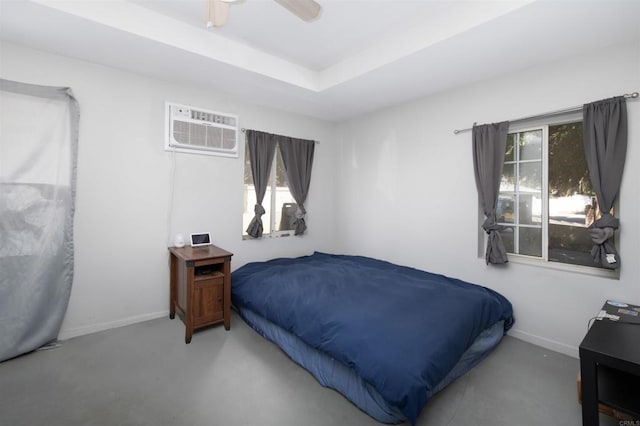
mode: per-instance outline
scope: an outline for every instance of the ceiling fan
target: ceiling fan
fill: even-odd
[[[301,19],[308,22],[317,18],[322,10],[321,6],[314,0],[273,0]],[[228,15],[229,5],[239,0],[208,0],[208,7],[206,21],[207,28],[214,27],[219,27],[225,25]]]

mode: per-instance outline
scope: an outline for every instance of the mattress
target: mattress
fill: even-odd
[[[377,392],[375,388],[359,377],[353,369],[347,367],[326,354],[311,347],[292,334],[248,309],[240,309],[236,309],[245,322],[263,337],[277,345],[295,362],[311,373],[321,385],[334,389],[342,394],[355,405],[370,416],[382,423],[395,424],[404,422],[408,420],[399,408],[390,404]],[[429,397],[443,389],[450,383],[470,370],[485,358],[500,342],[504,334],[504,321],[499,321],[482,332],[465,352],[458,362],[445,378],[430,392]]]
[[[232,274],[232,301],[243,312],[249,310],[295,337],[314,350],[331,358],[352,371],[385,401],[384,408],[395,407],[404,417],[414,424],[422,408],[433,394],[438,391],[469,349],[484,332],[501,322],[503,334],[513,323],[512,307],[507,299],[493,290],[452,278],[365,257],[315,253],[310,256],[246,264]],[[400,416],[392,412],[387,420],[396,421]],[[376,419],[386,417],[375,414]]]

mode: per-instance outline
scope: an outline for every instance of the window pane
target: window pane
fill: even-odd
[[[514,223],[515,217],[515,196],[512,194],[500,194],[497,205],[496,216],[498,223]]]
[[[520,160],[540,160],[542,156],[542,130],[541,129],[519,133],[519,138]]]
[[[246,235],[246,230],[254,215],[254,207],[256,200],[255,189],[253,184],[249,152],[247,144],[245,144],[244,169],[243,201],[243,224],[242,233]]]
[[[282,231],[295,229],[294,222],[296,220],[295,213],[297,209],[297,204],[290,193],[282,156],[279,148],[277,148],[275,158],[275,169],[276,189],[274,211],[275,216],[274,227],[274,231]]]
[[[254,216],[254,207],[256,200],[255,189],[253,185],[248,185],[244,184],[243,199],[244,204],[243,215],[243,224],[242,233],[246,235],[246,230],[249,224]]]
[[[275,156],[276,168],[276,185],[279,187],[288,187],[288,183],[285,170],[284,165],[279,147],[277,147]]]
[[[542,257],[542,228],[537,228],[519,227],[519,254],[531,256]]]
[[[515,235],[514,227],[505,227],[500,231],[500,235],[502,239],[505,249],[507,253],[514,253],[514,233]]]
[[[513,162],[504,166],[497,209],[497,218],[500,223],[514,224],[515,226],[505,228],[501,233],[507,252],[542,257],[542,206],[543,202],[542,191],[542,159],[543,129],[537,129],[530,131],[513,133],[508,136],[505,158]],[[528,225],[537,226],[529,229]]]
[[[297,205],[293,199],[288,189],[289,188],[277,187],[276,197],[275,214],[276,214],[275,231],[294,230],[295,228],[294,222],[296,219],[295,213],[297,209]]]
[[[601,266],[593,262],[590,252],[592,244],[587,228],[594,220],[597,215],[598,208],[596,198],[590,180],[584,152],[582,137],[582,122],[577,122],[549,127],[549,260],[565,263],[597,267]]]
[[[587,195],[575,193],[574,195],[560,197],[556,196],[550,196],[549,201],[549,223],[552,224],[568,226],[575,226],[585,228],[593,223],[595,214],[593,207],[596,203],[595,196],[591,197]]]
[[[255,215],[254,209],[256,202],[256,195],[254,186],[252,185],[244,185],[244,200],[243,223],[242,233],[246,235],[246,230]],[[265,234],[270,232],[270,222],[271,188],[268,187],[262,204],[266,212],[262,217],[263,227],[263,233]]]
[[[542,221],[542,197],[541,193],[536,194],[534,193],[525,193],[519,195],[519,224],[532,225],[541,225]]]
[[[588,266],[599,267],[600,265],[595,263],[590,253],[593,244],[587,228],[580,226],[574,226],[563,224],[549,223],[549,260],[558,262]]]
[[[262,215],[261,219],[263,224],[263,234],[267,234],[271,233],[271,199],[272,189],[271,185],[267,187],[264,199],[262,205],[266,213]]]
[[[505,162],[511,161],[515,161],[515,150],[514,148],[515,144],[515,140],[516,134],[508,134],[505,153]]]
[[[550,196],[557,197],[569,196],[575,193],[587,195],[595,195],[591,183],[584,153],[582,130],[582,123],[578,122],[549,127],[549,190]]]
[[[523,192],[538,192],[542,190],[542,177],[541,162],[533,162],[531,163],[520,163],[519,168],[518,191]]]
[[[501,179],[500,188],[500,192],[511,192],[515,191],[515,170],[516,164],[505,164],[503,168],[503,174]]]
[[[244,184],[247,185],[253,185],[252,175],[248,145],[245,144],[245,155],[244,176]]]

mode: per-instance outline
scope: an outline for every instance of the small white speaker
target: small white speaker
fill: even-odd
[[[185,238],[183,234],[177,233],[179,234],[176,234],[174,242],[174,246],[180,248],[185,246],[186,242],[185,243]]]

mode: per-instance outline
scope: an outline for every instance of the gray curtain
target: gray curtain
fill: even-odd
[[[505,121],[500,123],[488,124],[478,126],[474,125],[472,131],[474,171],[479,201],[485,216],[485,220],[482,226],[488,235],[488,239],[485,258],[487,264],[503,264],[508,262],[507,254],[499,232],[501,228],[496,222],[496,211],[505,153],[509,122]]]
[[[590,174],[591,181],[595,190],[602,217],[593,223],[589,230],[594,245],[591,252],[595,262],[600,263],[604,268],[615,269],[620,267],[620,259],[614,244],[614,234],[619,225],[618,219],[610,213],[619,190],[624,166],[627,147],[627,121],[626,100],[622,96],[583,105],[583,129],[585,154]]]
[[[282,157],[290,191],[296,202],[298,207],[296,212],[295,229],[294,235],[302,235],[307,228],[304,218],[306,211],[304,206],[308,193],[310,184],[313,161],[314,156],[315,142],[311,140],[306,140],[280,136],[278,139],[278,143]]]
[[[78,105],[69,88],[37,86],[0,79],[0,205],[0,361],[32,351],[57,339],[67,307],[72,285],[74,265],[73,224],[75,200],[79,113]]]
[[[250,162],[256,194],[256,204],[254,208],[255,215],[248,227],[246,231],[249,236],[256,238],[260,238],[263,233],[263,225],[261,217],[265,212],[262,204],[268,183],[276,146],[276,141],[275,136],[267,133],[251,130],[246,130],[246,135],[249,152]]]

